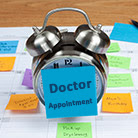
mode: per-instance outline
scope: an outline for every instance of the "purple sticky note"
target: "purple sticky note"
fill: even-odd
[[[32,89],[33,89],[32,78],[32,73],[31,69],[26,69],[26,71],[25,71],[23,80],[22,85],[26,86]]]

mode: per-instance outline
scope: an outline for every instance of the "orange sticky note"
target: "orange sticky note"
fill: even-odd
[[[133,112],[133,109],[131,97],[130,93],[105,93],[102,100],[102,111],[105,112],[111,112],[122,113],[126,113]]]
[[[16,57],[0,57],[0,71],[11,71],[13,68]]]
[[[27,110],[36,109],[38,105],[38,99],[36,95],[34,94],[14,94],[16,95],[11,95],[9,102],[5,109],[6,110]]]

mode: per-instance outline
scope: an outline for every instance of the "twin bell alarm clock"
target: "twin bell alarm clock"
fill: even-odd
[[[33,87],[36,94],[40,101],[45,105],[45,103],[43,87],[41,71],[43,69],[47,69],[68,68],[75,67],[90,66],[95,66],[96,86],[97,98],[97,102],[99,102],[102,97],[104,92],[106,88],[108,72],[108,63],[107,58],[105,54],[110,44],[110,40],[108,36],[101,30],[101,24],[99,24],[95,27],[91,24],[89,19],[86,13],[83,11],[79,9],[73,8],[59,8],[51,11],[46,15],[43,26],[41,29],[36,28],[38,27],[33,27],[34,32],[28,39],[26,43],[26,46],[27,50],[31,56],[33,56],[32,66],[33,82]],[[72,11],[82,13],[85,18],[87,22],[87,24],[83,24],[77,27],[76,31],[74,32],[70,32],[66,29],[59,30],[57,27],[53,26],[47,26],[48,17],[54,13],[59,12],[61,11]]]

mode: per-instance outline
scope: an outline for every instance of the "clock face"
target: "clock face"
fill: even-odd
[[[81,59],[82,58],[70,57],[63,57],[65,58],[60,58],[53,61],[47,64],[46,65],[43,69],[47,69],[66,68],[74,67],[89,66],[93,66],[85,60]],[[102,90],[104,90],[102,81],[100,73],[99,73],[96,68],[96,85],[97,97],[97,101],[99,101],[104,91]],[[45,101],[44,103],[44,97],[43,86],[42,82],[41,71],[39,75],[36,84],[37,82],[37,87],[36,94],[40,96],[37,97],[41,97],[41,101],[44,105]]]

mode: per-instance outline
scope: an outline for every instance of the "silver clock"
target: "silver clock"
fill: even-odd
[[[86,13],[83,11],[79,9],[73,8],[59,8],[49,12],[46,16],[44,22],[43,27],[40,29],[36,28],[38,27],[33,27],[34,32],[28,39],[26,43],[26,47],[31,56],[33,56],[32,68],[33,80],[33,84],[34,90],[40,101],[45,105],[43,86],[41,72],[42,69],[47,69],[66,68],[86,66],[94,66],[96,71],[96,84],[97,98],[97,102],[99,102],[102,97],[104,92],[105,92],[107,82],[108,70],[108,63],[107,58],[105,54],[110,44],[110,40],[108,36],[101,30],[101,24],[99,24],[95,27],[91,24],[89,19]],[[47,22],[50,15],[54,13],[61,11],[74,11],[83,14],[87,22],[87,24],[80,25],[76,30],[75,32],[69,32],[65,29],[63,30],[59,30],[54,26],[47,26]],[[58,78],[54,78],[57,79],[58,81]]]

